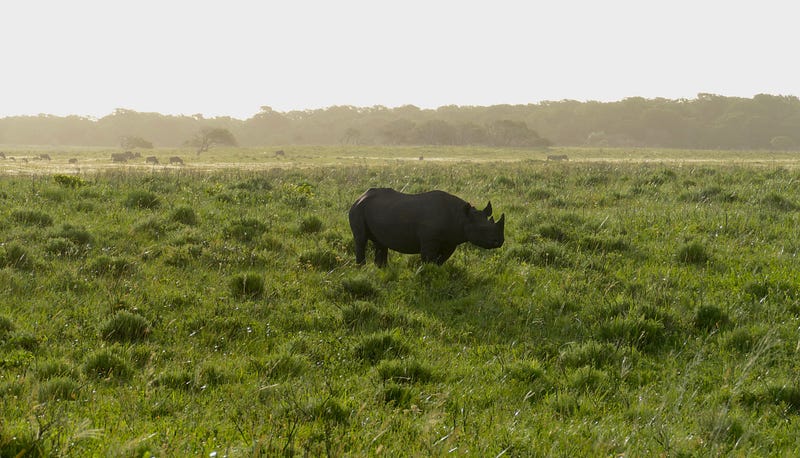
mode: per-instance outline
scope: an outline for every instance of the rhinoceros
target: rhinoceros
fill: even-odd
[[[357,264],[364,264],[367,240],[371,240],[375,249],[375,264],[381,267],[387,265],[388,249],[407,254],[420,254],[423,261],[441,265],[452,255],[458,245],[468,241],[482,248],[491,249],[501,247],[504,241],[504,213],[496,223],[492,215],[491,201],[482,211],[477,209],[464,200],[443,191],[432,191],[419,194],[407,194],[388,188],[371,188],[359,197],[349,210],[349,220],[355,242],[356,260]]]

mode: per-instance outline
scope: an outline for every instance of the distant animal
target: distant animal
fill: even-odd
[[[285,154],[284,150],[279,150],[275,151],[275,157],[281,156],[285,156]]]
[[[68,160],[69,164],[77,164],[78,160],[77,158],[71,158]]]
[[[45,160],[50,161],[51,159],[52,158],[48,155],[50,154],[43,153],[38,156],[38,158],[41,160]]]
[[[131,159],[135,158],[135,156],[132,152],[128,151],[126,151],[122,153],[112,153],[111,157],[112,161],[113,162],[117,162],[124,163]]]
[[[504,213],[496,223],[492,215],[491,201],[482,211],[477,209],[464,200],[443,191],[434,191],[418,194],[405,194],[389,188],[371,188],[359,197],[349,210],[349,222],[354,238],[357,264],[365,264],[367,240],[371,241],[375,249],[375,264],[384,267],[388,260],[388,249],[407,254],[420,254],[423,261],[441,265],[452,255],[458,245],[468,241],[480,247],[489,249],[498,248],[504,243]]]
[[[6,159],[6,156],[4,152],[0,152],[0,158],[5,159]]]
[[[568,160],[568,156],[566,155],[548,155],[547,158],[548,161],[564,161]]]
[[[170,156],[169,163],[172,164],[176,164],[183,165],[184,163],[184,162],[180,157],[176,156],[172,156],[171,158]]]
[[[151,164],[155,165],[159,164],[157,157],[153,156],[148,156],[147,158],[146,156],[145,163],[147,164]]]

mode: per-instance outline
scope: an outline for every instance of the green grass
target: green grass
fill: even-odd
[[[797,330],[800,326],[799,171],[781,158],[730,153],[693,163],[695,152],[623,151],[569,150],[570,162],[546,162],[541,151],[357,147],[352,149],[289,149],[280,167],[214,168],[212,153],[182,168],[121,166],[73,175],[0,175],[0,456],[323,456],[619,456],[791,456],[799,454],[800,394]],[[346,210],[365,189],[377,186],[417,191],[443,188],[481,207],[490,199],[497,214],[506,213],[506,243],[497,251],[462,245],[444,266],[422,265],[417,257],[390,252],[388,268],[356,267]],[[229,162],[259,159],[256,151],[234,150],[218,153]],[[53,153],[52,166],[76,151]],[[487,162],[487,153],[503,161]]]

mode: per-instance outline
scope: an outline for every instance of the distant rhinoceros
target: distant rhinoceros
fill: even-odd
[[[371,188],[359,197],[349,210],[349,221],[354,238],[357,264],[364,264],[367,240],[372,240],[375,250],[375,263],[379,266],[386,266],[389,249],[408,254],[420,253],[423,261],[442,264],[451,256],[458,245],[468,241],[480,247],[492,249],[502,246],[504,239],[504,213],[496,223],[492,217],[491,201],[483,211],[477,209],[462,199],[442,191],[434,191],[418,194],[407,194],[386,188]]]

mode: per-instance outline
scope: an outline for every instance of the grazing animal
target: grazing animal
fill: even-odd
[[[568,156],[566,155],[548,155],[547,158],[548,161],[564,161],[568,160]]]
[[[183,165],[184,163],[184,162],[180,157],[176,156],[172,156],[171,158],[170,156],[169,163],[172,164],[176,164]]]
[[[285,154],[284,150],[279,150],[275,151],[275,157],[281,156],[285,156]]]
[[[38,158],[41,160],[51,161],[51,156],[50,158],[49,154],[43,153],[41,154],[40,154]]]
[[[71,158],[68,160],[69,164],[77,164],[78,160],[77,158]]]
[[[124,163],[128,161],[128,160],[132,158],[132,156],[130,152],[126,152],[124,153],[112,153],[111,158],[112,162],[117,162]]]
[[[147,158],[146,156],[145,163],[147,164],[151,164],[155,165],[159,164],[157,157],[153,156],[148,156]]]
[[[0,152],[0,158],[5,159],[6,159],[6,156],[4,152]]]
[[[420,253],[423,261],[441,265],[452,255],[458,245],[468,241],[480,247],[491,249],[501,247],[504,241],[504,213],[496,223],[492,216],[491,201],[483,210],[479,210],[460,198],[442,191],[434,191],[418,194],[407,194],[386,188],[371,188],[359,197],[349,210],[349,221],[354,238],[357,264],[364,264],[367,240],[372,241],[375,251],[375,263],[379,266],[385,266],[388,258],[388,249],[408,254]]]

